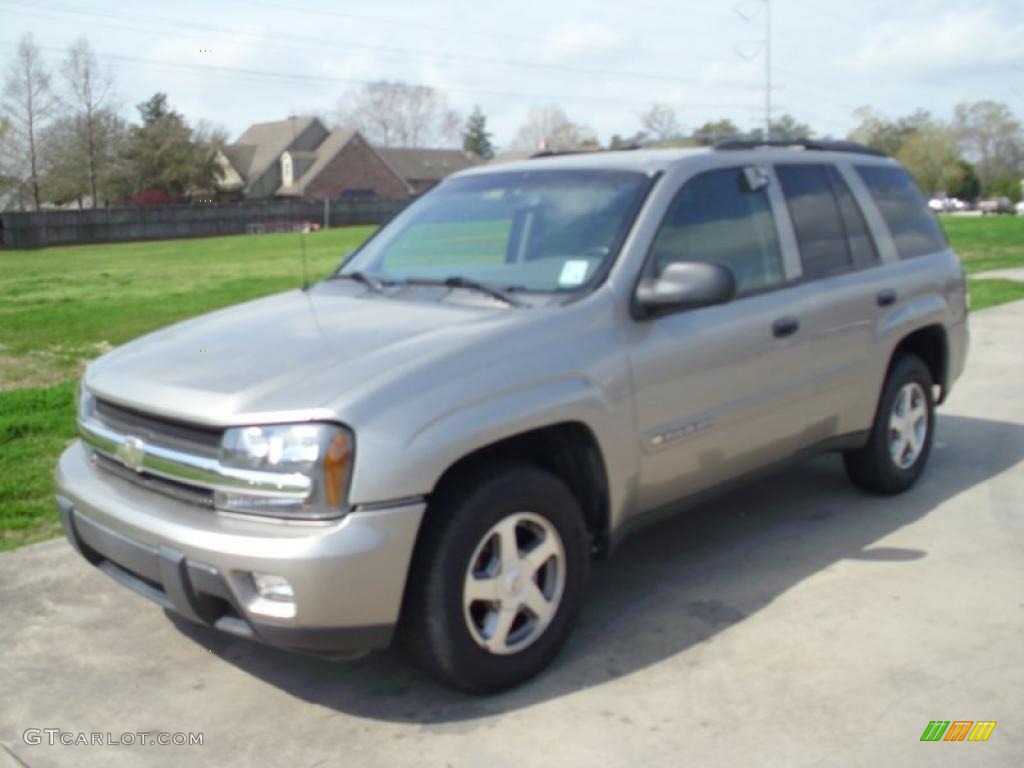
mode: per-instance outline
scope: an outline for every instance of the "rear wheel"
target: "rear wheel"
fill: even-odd
[[[907,355],[897,359],[891,369],[884,388],[868,443],[863,448],[845,453],[844,460],[848,475],[854,483],[873,493],[894,494],[907,490],[917,481],[929,458],[933,438],[934,426],[933,382],[929,368],[917,356]]]
[[[511,465],[495,474],[468,476],[434,500],[410,573],[401,632],[404,644],[422,669],[446,684],[468,692],[483,693],[499,691],[525,681],[548,665],[562,647],[578,614],[589,570],[588,536],[576,498],[558,478],[533,466]]]

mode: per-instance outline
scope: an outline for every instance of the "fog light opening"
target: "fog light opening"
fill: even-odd
[[[294,603],[295,597],[293,588],[285,578],[277,575],[255,572],[251,572],[251,578],[255,591],[261,598],[280,603]]]

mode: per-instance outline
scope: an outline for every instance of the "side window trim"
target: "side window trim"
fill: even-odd
[[[865,218],[879,254],[881,263],[886,264],[896,263],[900,260],[893,238],[889,229],[866,185],[851,163],[847,162],[838,162],[834,165],[850,189]]]
[[[762,166],[769,179],[767,190],[770,206],[772,210],[778,235],[783,263],[784,280],[782,286],[798,282],[803,279],[803,267],[794,225],[791,216],[774,164]]]
[[[836,164],[827,164],[828,174],[833,196],[840,213],[840,221],[846,238],[848,251],[852,268],[857,269],[869,268],[876,265],[880,260],[877,243],[857,200],[850,189]],[[853,208],[852,212],[862,226],[873,253],[873,257],[869,261],[859,260],[854,247],[854,236],[851,232],[847,218],[843,211],[843,205],[840,198],[846,196],[840,195],[842,191],[849,192]],[[846,187],[841,191],[840,187]]]

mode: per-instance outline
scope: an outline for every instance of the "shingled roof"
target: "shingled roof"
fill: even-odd
[[[273,164],[279,161],[280,155],[291,145],[295,138],[308,128],[318,118],[311,116],[294,116],[283,120],[254,124],[248,128],[234,144],[225,147],[225,154],[247,182],[258,177]]]
[[[431,149],[378,147],[374,149],[395,171],[400,177],[408,182],[438,182],[452,173],[477,165],[480,161],[475,155],[457,149]]]
[[[243,179],[247,178],[249,169],[252,165],[253,159],[256,151],[256,147],[252,145],[236,144],[228,144],[222,147],[222,151],[235,169]]]

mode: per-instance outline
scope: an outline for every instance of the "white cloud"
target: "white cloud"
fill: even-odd
[[[933,15],[883,24],[873,30],[869,40],[843,67],[852,72],[924,79],[938,79],[954,74],[974,74],[1006,68],[1020,55],[1021,41],[1024,37],[1024,21],[1009,21],[999,17],[992,8],[950,10]]]
[[[589,21],[587,22],[571,22],[549,30],[542,38],[539,46],[542,58],[548,61],[565,61],[583,58],[596,57],[622,49],[626,41],[625,36],[610,26]]]
[[[455,107],[465,112],[479,102],[500,142],[508,142],[532,105],[560,103],[574,120],[589,124],[603,136],[630,134],[639,127],[637,115],[656,101],[672,104],[686,127],[728,116],[744,129],[761,120],[762,62],[758,56],[748,63],[735,53],[737,46],[752,54],[761,33],[760,18],[747,23],[733,12],[734,0],[716,0],[676,5],[665,0],[622,3],[567,0],[521,3],[511,13],[471,0],[381,0],[351,14],[378,20],[357,20],[327,4],[306,0],[301,5],[323,7],[324,14],[305,14],[302,25],[284,2],[248,4],[243,15],[235,3],[183,0],[155,9],[115,0],[113,7],[125,6],[129,28],[105,16],[38,14],[32,9],[4,11],[3,20],[15,36],[32,31],[54,66],[70,42],[85,33],[101,56],[110,54],[125,117],[138,119],[133,106],[159,90],[167,91],[171,104],[191,120],[205,119],[224,124],[235,137],[250,124],[299,112],[330,113],[353,80],[395,79],[429,83],[444,89]],[[774,107],[839,136],[854,123],[849,113],[859,104],[872,104],[894,116],[919,106],[945,117],[957,102],[986,98],[1009,102],[1021,117],[1024,64],[1024,0],[788,0],[773,6]],[[297,75],[285,78],[213,70],[214,66]],[[138,60],[172,62],[171,66],[151,66]],[[436,51],[438,55],[418,55],[412,51]],[[198,53],[210,45],[213,55]]]

